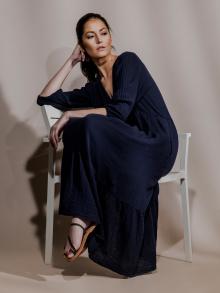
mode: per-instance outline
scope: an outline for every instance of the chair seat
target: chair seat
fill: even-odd
[[[157,181],[160,183],[164,183],[174,181],[176,181],[186,177],[185,172],[184,170],[179,170],[181,171],[172,171],[168,174],[165,176],[159,179],[161,180]]]

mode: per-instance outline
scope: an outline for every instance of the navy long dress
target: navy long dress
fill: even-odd
[[[61,88],[47,97],[38,96],[37,104],[41,106],[47,104],[64,111],[76,108],[89,107],[106,107],[107,116],[93,113],[83,117],[71,117],[64,127],[62,139],[64,148],[62,157],[59,214],[85,218],[97,224],[95,229],[88,239],[88,255],[91,260],[111,270],[127,277],[131,277],[149,272],[156,269],[156,251],[158,212],[159,179],[170,171],[174,164],[178,149],[178,136],[176,128],[164,101],[160,91],[148,70],[136,53],[130,51],[126,51],[117,56],[112,68],[113,96],[109,96],[99,79],[87,83],[82,88],[64,92]]]

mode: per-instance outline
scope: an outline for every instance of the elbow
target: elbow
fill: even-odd
[[[38,95],[36,101],[37,105],[42,106],[44,103],[43,99],[47,98],[40,95]]]

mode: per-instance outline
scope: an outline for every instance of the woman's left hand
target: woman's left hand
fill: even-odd
[[[52,127],[51,126],[49,138],[50,142],[55,149],[57,149],[58,145],[59,142],[61,138],[60,136],[65,124],[67,123],[69,119],[68,112],[64,112],[60,118],[56,121]]]

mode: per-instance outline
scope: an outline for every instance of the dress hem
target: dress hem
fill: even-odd
[[[109,256],[107,260],[107,258],[103,259],[103,256],[99,254],[98,250],[96,253],[88,253],[89,258],[96,263],[121,275],[128,277],[133,277],[146,274],[148,273],[152,273],[157,270],[157,265],[155,264],[150,264],[143,266],[142,264],[141,268],[135,270],[135,272],[128,271],[123,270],[119,264],[111,257]]]

